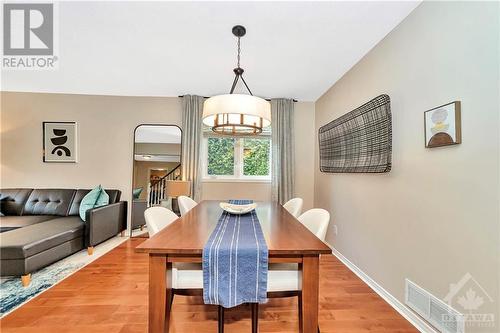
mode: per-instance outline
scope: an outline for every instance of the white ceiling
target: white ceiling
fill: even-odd
[[[157,143],[180,144],[181,142],[181,130],[176,126],[169,126],[147,125],[140,125],[135,131],[135,143]]]
[[[367,2],[59,2],[59,69],[54,71],[2,71],[2,90],[39,92],[147,96],[175,96],[183,94],[196,94],[208,96],[227,92],[231,86],[235,64],[236,41],[230,30],[234,24],[241,24],[247,27],[247,34],[242,40],[242,66],[245,70],[245,77],[255,95],[266,97],[283,97],[296,98],[302,101],[314,101],[320,96],[416,7],[419,2],[398,1],[392,2]]]

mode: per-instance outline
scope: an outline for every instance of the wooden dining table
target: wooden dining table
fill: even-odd
[[[169,328],[170,308],[168,298],[171,293],[172,269],[172,263],[179,262],[188,262],[201,263],[203,249],[209,237],[217,224],[222,212],[218,201],[202,201],[190,211],[147,240],[136,247],[136,252],[149,253],[149,296],[148,333],[155,333],[168,332]],[[297,263],[302,272],[302,308],[303,318],[301,322],[300,333],[318,333],[319,277],[319,255],[324,254],[331,254],[331,249],[313,234],[292,215],[276,202],[257,202],[256,212],[268,247],[269,263]]]

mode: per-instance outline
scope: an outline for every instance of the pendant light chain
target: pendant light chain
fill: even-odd
[[[239,35],[237,38],[237,67],[232,71],[236,74],[235,75],[232,86],[230,90],[230,94],[234,94],[233,93],[236,87],[238,81],[241,77],[241,79],[247,88],[250,94],[252,94],[242,76],[243,72],[243,70],[240,66],[241,52],[241,44],[240,40],[241,38]]]
[[[232,87],[231,88],[230,93],[231,95],[234,91],[237,83],[240,77],[249,94],[253,96],[253,94],[248,85],[243,77],[243,74],[244,70],[240,67],[241,49],[241,44],[240,40],[241,38],[242,37],[238,36],[237,45],[237,68],[234,69],[235,76]]]
[[[237,68],[240,68],[240,56],[241,50],[240,41],[240,37],[238,37],[237,44]]]

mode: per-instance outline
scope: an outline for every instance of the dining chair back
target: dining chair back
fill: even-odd
[[[178,199],[179,208],[181,216],[185,215],[186,213],[197,205],[197,202],[190,198],[191,197],[183,196],[179,196]]]
[[[295,217],[298,218],[302,212],[303,200],[302,198],[293,198],[286,202],[283,206],[287,211]]]
[[[158,206],[154,206],[156,207],[151,207],[145,210],[144,215],[149,235],[151,237],[167,226],[178,218],[176,214],[170,210],[164,207]]]
[[[321,240],[324,241],[326,236],[326,234],[330,219],[330,215],[328,211],[319,208],[315,208],[307,211],[298,217],[298,220],[305,226],[314,234]]]

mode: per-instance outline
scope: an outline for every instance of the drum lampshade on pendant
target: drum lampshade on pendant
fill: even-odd
[[[237,67],[233,70],[235,77],[229,94],[218,95],[209,98],[204,102],[203,115],[203,123],[211,128],[214,133],[225,135],[256,135],[261,133],[263,129],[271,124],[271,116],[270,103],[264,99],[253,95],[243,77],[244,70],[240,66],[240,38],[245,35],[246,29],[242,26],[238,26],[233,27],[232,31],[238,40],[238,46]],[[244,84],[250,94],[234,94],[235,87],[240,79]]]

